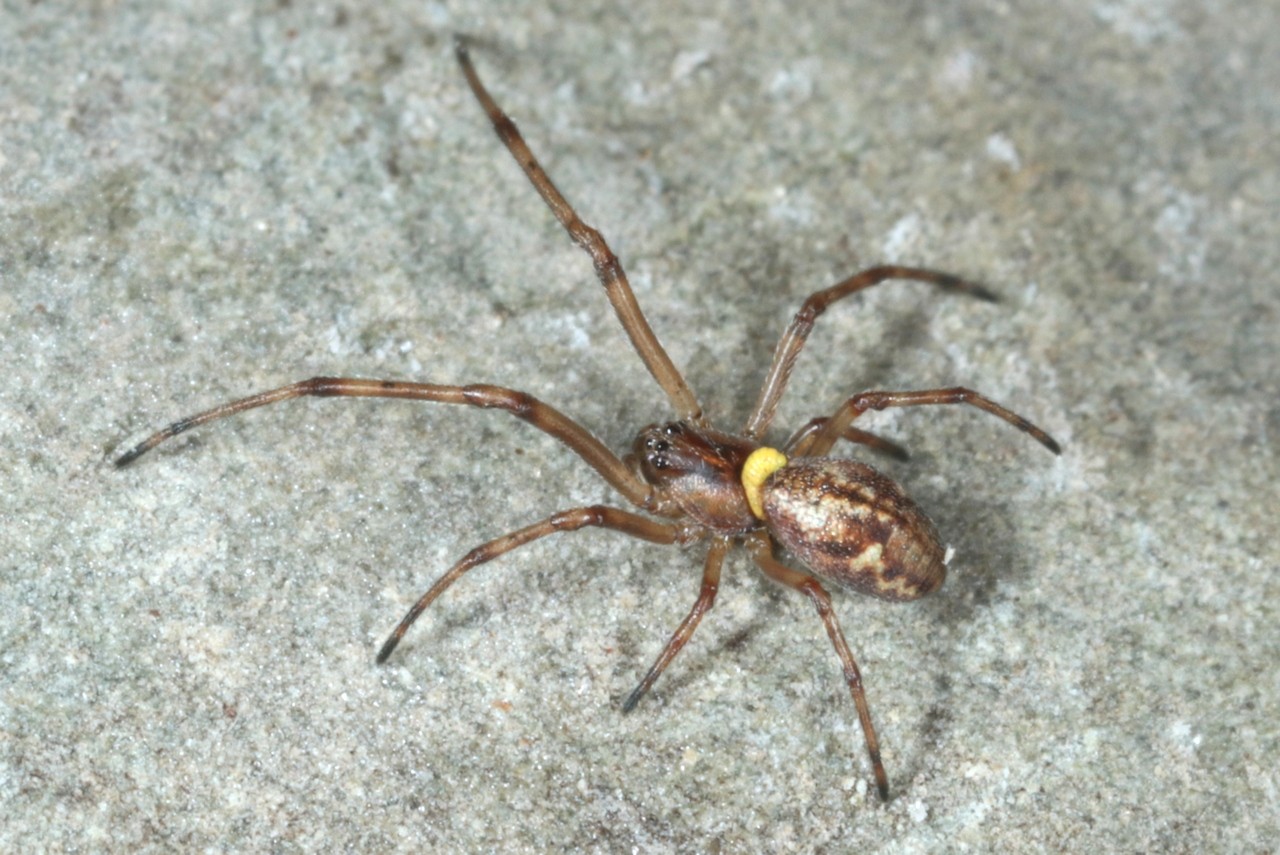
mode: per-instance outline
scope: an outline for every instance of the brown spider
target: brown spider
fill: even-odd
[[[895,266],[872,267],[810,296],[782,334],[757,402],[739,435],[712,428],[694,394],[647,323],[620,264],[600,233],[582,221],[551,181],[511,120],[498,106],[479,79],[461,39],[454,48],[464,76],[499,137],[572,239],[590,255],[597,275],[637,353],[671,402],[677,420],[642,428],[627,455],[619,457],[574,420],[524,392],[491,385],[443,385],[385,380],[316,377],[237,400],[170,424],[116,459],[122,468],[166,440],[199,425],[257,407],[305,396],[400,398],[505,410],[567,445],[634,506],[661,519],[600,505],[569,509],[474,548],[430,587],[407,613],[378,652],[377,662],[384,663],[419,615],[465,573],[512,550],[557,532],[597,526],[660,544],[709,541],[698,598],[641,682],[622,704],[630,712],[685,645],[716,598],[723,559],[733,543],[742,542],[765,576],[810,597],[837,653],[859,717],[880,798],[888,799],[888,783],[858,668],[820,579],[888,600],[912,600],[936,590],[944,581],[946,557],[933,524],[897,484],[863,463],[826,457],[837,440],[844,439],[904,458],[906,453],[893,443],[851,426],[868,409],[966,403],[1008,422],[1057,454],[1060,445],[1036,425],[976,392],[960,387],[911,391],[867,391],[847,399],[830,417],[811,419],[778,450],[764,445],[760,438],[770,426],[798,356],[818,316],[833,303],[889,279],[916,280],[988,300],[996,298],[981,286],[933,270]],[[801,562],[809,572],[794,570],[774,557],[778,544]]]

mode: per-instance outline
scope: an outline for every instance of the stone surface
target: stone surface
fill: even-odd
[[[1277,320],[1280,15],[1272,3],[912,4],[629,4],[392,3],[373,4],[7,4],[0,81],[0,440],[0,849],[576,851],[1261,851],[1278,839],[1278,738]],[[501,413],[367,401],[297,401],[194,431],[118,472],[110,459],[163,423],[230,398],[315,374],[510,384],[557,404],[621,450],[639,426],[669,414],[610,313],[585,257],[566,239],[487,127],[450,55],[452,31],[476,35],[476,65],[567,195],[614,242],[651,320],[719,423],[734,427],[751,407],[778,332],[807,293],[880,260],[931,266],[979,279],[1005,298],[993,305],[893,283],[823,316],[776,423],[780,435],[860,389],[970,385],[1039,422],[1065,444],[1061,459],[977,411],[901,410],[865,420],[914,454],[884,465],[930,513],[955,553],[942,591],[910,606],[835,595],[879,728],[894,798],[875,803],[855,713],[820,624],[808,603],[765,582],[740,554],[728,564],[720,601],[683,655],[631,715],[617,709],[696,596],[701,552],[660,548],[601,532],[556,536],[471,573],[421,620],[386,667],[372,662],[382,638],[430,581],[474,544],[568,506],[620,500],[564,448]]]

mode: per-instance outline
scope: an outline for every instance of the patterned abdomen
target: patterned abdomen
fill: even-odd
[[[763,486],[764,518],[774,538],[821,578],[865,594],[891,600],[912,600],[938,589],[945,578],[944,551],[932,522],[896,483],[864,464],[849,460],[822,458],[797,458],[772,474]]]

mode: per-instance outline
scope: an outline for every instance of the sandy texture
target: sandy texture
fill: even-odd
[[[392,2],[376,4],[7,3],[0,15],[0,440],[0,850],[701,851],[1265,851],[1280,837],[1277,473],[1280,228],[1280,15],[1274,2],[1025,4],[743,3],[520,4]],[[778,419],[776,437],[860,389],[971,385],[1039,422],[1065,444],[1059,459],[992,417],[955,408],[889,412],[865,421],[914,455],[883,466],[928,509],[956,554],[940,593],[904,607],[837,592],[836,607],[864,672],[894,796],[875,802],[857,720],[822,628],[807,601],[765,582],[741,554],[729,562],[718,606],[649,698],[626,717],[618,708],[696,596],[700,554],[593,532],[556,536],[472,573],[425,615],[387,667],[372,662],[380,641],[429,582],[472,545],[566,507],[621,499],[560,445],[504,414],[406,403],[296,401],[193,432],[119,472],[110,459],[167,421],[239,395],[315,374],[512,384],[563,407],[615,448],[670,411],[624,339],[590,271],[487,128],[448,49],[452,31],[476,34],[476,64],[568,196],[614,241],[653,324],[719,424],[736,427],[751,407],[778,332],[807,293],[877,261],[927,265],[979,279],[1005,298],[995,306],[902,283],[878,289],[823,316]]]

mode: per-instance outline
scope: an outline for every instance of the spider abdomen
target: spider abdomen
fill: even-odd
[[[912,600],[936,590],[945,579],[944,550],[933,523],[896,483],[867,465],[849,460],[822,458],[798,458],[772,474],[763,486],[764,517],[772,536],[819,576],[864,594],[890,600]]]

